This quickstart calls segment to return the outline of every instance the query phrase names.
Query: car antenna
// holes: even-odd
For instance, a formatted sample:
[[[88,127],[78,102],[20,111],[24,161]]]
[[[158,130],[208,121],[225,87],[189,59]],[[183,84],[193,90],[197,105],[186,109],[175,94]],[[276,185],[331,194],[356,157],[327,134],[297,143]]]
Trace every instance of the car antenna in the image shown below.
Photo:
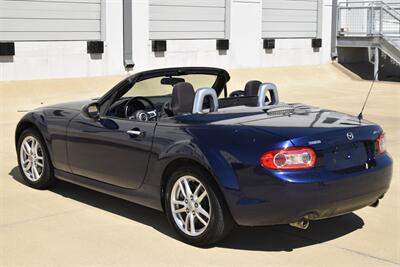
[[[377,79],[380,71],[380,68],[378,68],[378,69],[375,74],[373,78],[373,80],[369,90],[366,98],[362,107],[361,111],[358,116],[358,119],[361,121],[363,118],[363,114],[365,107],[367,103],[372,90]],[[384,66],[384,64],[383,63],[380,67],[383,68]]]

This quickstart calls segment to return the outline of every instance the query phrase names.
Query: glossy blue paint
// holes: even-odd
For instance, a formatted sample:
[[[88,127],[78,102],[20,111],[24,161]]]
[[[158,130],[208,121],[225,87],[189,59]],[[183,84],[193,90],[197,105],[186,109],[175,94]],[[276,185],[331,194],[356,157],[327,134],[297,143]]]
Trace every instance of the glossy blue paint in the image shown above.
[[[66,103],[40,108],[25,115],[17,127],[16,138],[28,124],[36,126],[45,139],[57,177],[157,209],[162,209],[162,186],[164,170],[176,160],[189,159],[204,167],[211,175],[219,187],[235,221],[242,225],[263,225],[289,223],[306,216],[316,219],[339,215],[372,204],[388,190],[392,172],[392,160],[388,154],[377,155],[374,149],[374,142],[382,130],[377,124],[349,115],[299,104],[282,104],[278,107],[292,107],[294,112],[282,114],[270,112],[269,108],[249,107],[240,106],[223,109],[215,113],[182,115],[174,117],[163,117],[153,122],[142,122],[106,116],[104,111],[99,119],[90,118],[84,111],[84,106],[94,101],[106,106],[108,98],[132,85],[133,81],[147,77],[140,74],[120,83],[101,99]],[[313,169],[298,171],[274,171],[263,168],[259,162],[261,155],[270,150],[293,146],[311,146],[317,153],[317,166]],[[132,129],[139,129],[146,134],[139,138],[133,138],[125,132]],[[212,69],[228,79],[225,72]],[[350,132],[354,136],[351,140],[347,137]],[[222,93],[222,87],[218,87],[217,92]]]

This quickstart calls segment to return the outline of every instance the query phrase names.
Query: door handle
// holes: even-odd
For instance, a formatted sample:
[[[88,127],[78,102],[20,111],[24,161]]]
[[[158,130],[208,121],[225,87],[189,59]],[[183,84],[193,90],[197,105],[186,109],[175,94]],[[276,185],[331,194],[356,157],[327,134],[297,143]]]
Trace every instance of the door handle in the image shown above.
[[[143,137],[145,134],[145,132],[143,132],[138,129],[131,129],[133,130],[128,130],[127,133],[129,135],[132,137]]]

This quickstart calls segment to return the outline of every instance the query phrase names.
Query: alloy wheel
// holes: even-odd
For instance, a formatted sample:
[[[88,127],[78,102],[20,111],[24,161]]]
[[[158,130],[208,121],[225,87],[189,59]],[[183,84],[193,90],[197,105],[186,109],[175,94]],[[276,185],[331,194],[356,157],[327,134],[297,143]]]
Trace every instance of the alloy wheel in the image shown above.
[[[31,136],[26,136],[22,142],[20,148],[20,159],[22,168],[25,175],[29,180],[33,182],[37,182],[42,176],[44,171],[44,158],[43,149],[40,143],[35,137]]]
[[[208,193],[204,185],[197,179],[195,177],[186,175],[181,177],[175,182],[171,192],[171,210],[174,221],[181,231],[190,236],[199,236],[206,230],[209,224],[211,216],[211,205]]]

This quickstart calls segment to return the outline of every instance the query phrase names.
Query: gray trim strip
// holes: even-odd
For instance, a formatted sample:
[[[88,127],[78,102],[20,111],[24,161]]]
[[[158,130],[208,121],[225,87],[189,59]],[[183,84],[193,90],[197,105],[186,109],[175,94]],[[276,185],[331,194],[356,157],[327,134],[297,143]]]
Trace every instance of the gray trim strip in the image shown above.
[[[133,49],[132,28],[132,0],[123,0],[123,58],[124,62],[123,63],[125,68],[133,68],[135,64],[134,65],[133,56]]]
[[[106,19],[107,14],[106,9],[106,0],[101,0],[101,7],[100,5],[101,11],[101,18],[100,16],[101,22],[101,40],[105,42],[106,40],[106,25],[107,17]]]
[[[332,0],[332,15],[331,34],[331,59],[333,59],[337,57],[337,30],[338,17],[337,0]]]

